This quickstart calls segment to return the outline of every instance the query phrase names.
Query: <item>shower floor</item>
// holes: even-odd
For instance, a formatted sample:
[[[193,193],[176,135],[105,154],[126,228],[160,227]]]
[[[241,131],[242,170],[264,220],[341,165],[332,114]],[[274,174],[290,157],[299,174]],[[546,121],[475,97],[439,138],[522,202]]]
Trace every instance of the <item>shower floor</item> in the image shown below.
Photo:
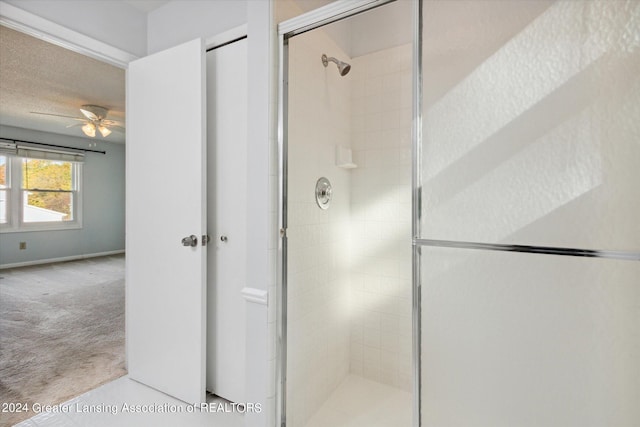
[[[410,427],[412,423],[412,395],[408,392],[354,375],[348,375],[323,405],[311,418],[305,427]]]

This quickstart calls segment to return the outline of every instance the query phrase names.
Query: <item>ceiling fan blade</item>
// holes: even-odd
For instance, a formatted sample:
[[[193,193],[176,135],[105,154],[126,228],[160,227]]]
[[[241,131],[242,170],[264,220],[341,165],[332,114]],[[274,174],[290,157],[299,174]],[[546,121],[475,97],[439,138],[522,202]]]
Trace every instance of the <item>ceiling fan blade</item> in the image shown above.
[[[111,126],[118,125],[118,126],[122,125],[122,123],[114,120],[107,119],[103,119],[102,121],[101,119],[101,123],[106,126]]]
[[[96,114],[92,112],[85,109],[80,108],[80,110],[85,117],[91,120],[98,120],[99,118]]]
[[[80,127],[84,125],[86,123],[76,123],[78,124],[72,124],[65,127],[67,128]]]
[[[81,118],[63,115],[55,114],[51,113],[35,112],[31,111],[30,113],[35,114],[51,116],[58,117],[67,118],[75,120],[80,120],[84,121],[86,120],[85,118]]]

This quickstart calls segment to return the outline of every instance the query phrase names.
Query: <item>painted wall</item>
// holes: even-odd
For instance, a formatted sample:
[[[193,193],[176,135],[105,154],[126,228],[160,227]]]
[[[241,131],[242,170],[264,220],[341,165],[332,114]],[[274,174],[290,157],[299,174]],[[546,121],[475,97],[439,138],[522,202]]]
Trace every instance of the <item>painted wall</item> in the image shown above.
[[[424,66],[423,238],[592,249],[640,251],[640,144],[640,44],[640,3],[633,1],[611,1],[503,2],[475,1],[425,1]],[[423,421],[425,426],[458,425],[525,426],[631,426],[640,424],[640,335],[637,327],[640,323],[640,262],[463,249],[422,248],[422,346]]]
[[[83,166],[83,228],[76,230],[42,231],[7,233],[0,234],[0,265],[76,256],[80,256],[113,251],[124,250],[125,176],[125,154],[124,145],[105,142],[99,142],[97,148],[106,151],[106,155],[87,152]],[[11,138],[77,147],[88,148],[89,139],[53,134],[5,126],[0,126],[0,137]],[[18,250],[19,242],[27,242],[27,250]]]
[[[92,0],[77,1],[73,0],[3,0],[7,3],[68,28],[140,57],[145,55],[147,50],[147,18],[146,14],[123,2],[118,1]]]
[[[411,130],[412,104],[411,78],[412,46],[408,44],[353,58],[350,75],[353,86],[351,112],[353,121],[351,134],[354,162],[359,166],[351,172],[351,197],[352,263],[350,308],[351,314],[351,336],[350,369],[351,373],[409,391],[412,385],[411,368],[412,329],[411,322],[411,259]]]
[[[350,229],[349,225],[351,204],[350,187],[351,178],[350,170],[340,168],[335,165],[335,146],[351,147],[351,75],[341,77],[334,66],[323,67],[320,56],[324,53],[350,61],[346,54],[320,29],[293,38],[290,42],[289,106],[288,235],[288,325],[287,372],[288,420],[293,426],[304,425],[349,372],[349,337]],[[315,199],[315,184],[320,177],[329,178],[333,188],[333,199],[328,210],[319,209]]]
[[[214,1],[182,0],[180,1],[173,1],[149,13],[147,25],[147,53],[151,54],[188,41],[200,37],[206,38],[247,23],[247,0],[218,0]]]

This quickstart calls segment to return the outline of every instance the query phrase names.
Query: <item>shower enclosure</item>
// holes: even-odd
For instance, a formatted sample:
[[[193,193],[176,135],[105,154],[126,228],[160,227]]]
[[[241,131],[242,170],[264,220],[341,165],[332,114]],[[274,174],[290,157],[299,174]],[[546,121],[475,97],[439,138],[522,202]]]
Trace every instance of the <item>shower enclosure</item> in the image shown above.
[[[338,420],[362,418],[364,404],[373,408],[361,422],[368,425],[411,426],[412,391],[411,244],[411,73],[412,57],[411,4],[406,2],[388,5],[290,38],[287,43],[286,77],[287,81],[286,170],[287,247],[286,274],[286,386],[287,426],[317,426],[340,425]],[[384,15],[390,11],[400,19],[395,22],[385,22]],[[357,33],[361,41],[342,35]],[[354,404],[353,396],[360,396],[359,403]],[[375,38],[374,31],[387,36]]]
[[[640,4],[633,1],[542,0],[510,2],[488,0],[374,1],[338,2],[279,24],[281,65],[280,108],[281,235],[278,309],[279,425],[291,427],[488,425],[497,426],[561,426],[638,425],[640,416],[636,403],[640,398],[640,286],[640,167]],[[297,16],[294,2],[277,2],[283,17]]]

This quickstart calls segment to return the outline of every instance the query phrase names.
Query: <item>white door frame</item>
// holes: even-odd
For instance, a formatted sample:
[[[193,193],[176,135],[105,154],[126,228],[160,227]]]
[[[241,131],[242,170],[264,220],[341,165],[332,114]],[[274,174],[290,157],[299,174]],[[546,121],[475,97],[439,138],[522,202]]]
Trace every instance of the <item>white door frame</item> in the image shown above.
[[[138,56],[63,26],[0,0],[0,24],[18,31],[46,41],[81,54],[110,64],[122,69],[126,69],[131,61],[139,59]],[[205,49],[215,48],[239,38],[246,37],[248,33],[246,23],[224,32],[205,39]]]
[[[138,59],[136,55],[75,31],[0,0],[0,24],[18,31],[57,45],[67,49],[115,66],[119,68],[126,69],[131,61]]]

